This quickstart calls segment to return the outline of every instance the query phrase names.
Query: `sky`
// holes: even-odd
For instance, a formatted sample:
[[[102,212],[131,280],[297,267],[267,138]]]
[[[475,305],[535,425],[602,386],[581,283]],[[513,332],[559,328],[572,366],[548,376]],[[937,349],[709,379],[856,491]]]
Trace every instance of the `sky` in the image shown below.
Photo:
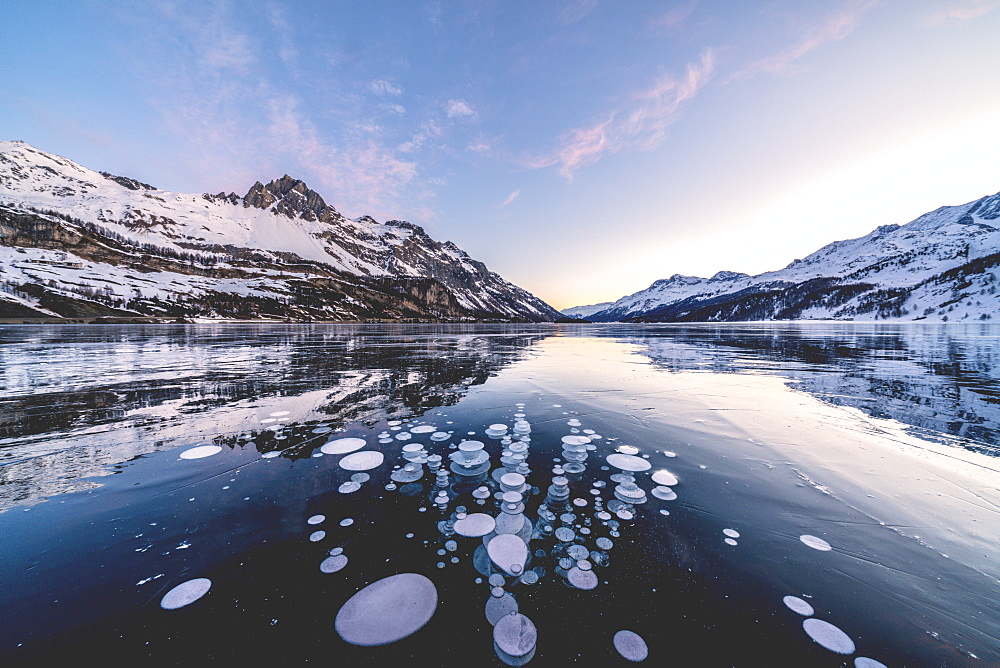
[[[721,270],[759,273],[780,268],[834,240],[863,236],[879,225],[904,223],[940,206],[964,203],[1000,191],[1000,0],[755,0],[636,0],[344,1],[166,0],[145,2],[5,0],[0,31],[0,139],[19,139],[92,168],[135,178],[167,191],[245,193],[253,183],[289,175],[303,180],[346,216],[414,221],[437,240],[451,240],[498,273],[558,308],[615,300],[677,273],[708,277]]]

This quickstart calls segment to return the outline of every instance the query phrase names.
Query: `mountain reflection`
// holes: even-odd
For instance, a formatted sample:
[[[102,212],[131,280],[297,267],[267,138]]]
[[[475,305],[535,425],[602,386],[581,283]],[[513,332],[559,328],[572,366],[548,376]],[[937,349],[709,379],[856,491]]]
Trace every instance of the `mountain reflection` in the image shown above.
[[[868,325],[860,323],[761,323],[677,326],[616,332],[626,340],[642,345],[656,363],[670,370],[694,370],[718,373],[769,373],[788,378],[799,388],[829,403],[857,408],[874,417],[894,419],[909,426],[912,433],[922,438],[952,444],[992,456],[1000,456],[1000,329],[995,325]]]
[[[547,333],[514,327],[402,326],[205,325],[195,326],[4,328],[0,337],[0,509],[57,494],[94,487],[94,482],[81,479],[109,474],[111,467],[145,454],[196,440],[235,444],[238,433],[254,435],[261,450],[284,446],[287,456],[308,456],[311,445],[295,447],[295,440],[272,443],[275,433],[262,430],[255,407],[282,400],[295,405],[308,396],[308,408],[296,419],[336,427],[347,423],[416,415],[432,408],[456,404],[470,387],[483,383]]]

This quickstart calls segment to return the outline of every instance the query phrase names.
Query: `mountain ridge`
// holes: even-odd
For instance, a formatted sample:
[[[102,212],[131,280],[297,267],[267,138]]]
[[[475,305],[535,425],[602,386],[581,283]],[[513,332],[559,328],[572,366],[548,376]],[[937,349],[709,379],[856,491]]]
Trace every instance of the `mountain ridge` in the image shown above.
[[[991,319],[1000,309],[996,284],[1000,273],[1000,199],[1000,192],[961,205],[940,207],[904,225],[883,225],[861,237],[831,242],[806,257],[792,261],[784,268],[755,275],[722,271],[709,278],[675,275],[654,281],[648,288],[624,297],[585,317],[594,321],[670,322],[811,319],[966,321]]]
[[[418,225],[404,221],[377,222],[368,215],[349,220],[303,182],[286,174],[265,184],[257,181],[242,198],[233,193],[193,194],[166,192],[131,178],[91,170],[21,142],[0,142],[0,261],[14,269],[1,273],[0,305],[21,318],[24,308],[41,307],[40,314],[50,316],[61,311],[45,308],[32,292],[78,299],[84,286],[105,292],[109,308],[151,316],[149,304],[134,303],[133,293],[145,284],[114,269],[89,267],[91,273],[110,272],[116,276],[110,283],[83,277],[64,264],[77,262],[80,242],[88,248],[84,262],[102,264],[111,259],[145,275],[170,268],[162,283],[146,286],[159,300],[170,303],[170,314],[233,317],[233,308],[179,307],[185,298],[213,293],[259,298],[269,303],[270,316],[297,319],[479,319],[553,321],[562,314],[521,288],[510,283],[451,242],[436,242]],[[414,301],[402,310],[391,307],[393,291]],[[38,264],[59,268],[54,277],[38,271]],[[143,255],[153,264],[143,267]]]

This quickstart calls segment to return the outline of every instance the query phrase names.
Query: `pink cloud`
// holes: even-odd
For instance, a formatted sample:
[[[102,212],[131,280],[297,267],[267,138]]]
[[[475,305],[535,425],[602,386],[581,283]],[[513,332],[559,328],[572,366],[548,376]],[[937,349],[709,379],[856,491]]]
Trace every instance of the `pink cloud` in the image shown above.
[[[723,84],[737,80],[751,78],[759,74],[786,74],[792,71],[795,62],[809,53],[822,46],[845,38],[855,30],[864,14],[878,4],[882,0],[851,0],[837,13],[807,33],[804,38],[787,48],[769,57],[750,63],[726,79]]]
[[[707,50],[698,63],[689,64],[683,77],[661,76],[649,88],[637,91],[631,95],[628,103],[610,113],[607,118],[586,127],[572,130],[560,138],[561,144],[553,153],[529,160],[526,165],[531,168],[558,166],[560,174],[570,180],[580,168],[596,163],[604,155],[628,150],[649,151],[658,147],[665,139],[669,128],[677,119],[681,106],[696,95],[711,78],[714,68],[714,54]]]
[[[953,2],[950,7],[934,12],[929,18],[929,23],[939,23],[950,20],[957,21],[965,21],[980,17],[989,14],[1000,6],[1000,0],[967,0],[963,2]]]

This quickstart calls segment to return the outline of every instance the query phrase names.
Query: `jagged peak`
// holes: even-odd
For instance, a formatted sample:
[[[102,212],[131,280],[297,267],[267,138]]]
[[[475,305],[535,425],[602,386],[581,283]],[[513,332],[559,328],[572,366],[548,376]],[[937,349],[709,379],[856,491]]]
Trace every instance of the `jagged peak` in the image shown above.
[[[299,217],[308,220],[319,220],[325,222],[333,222],[341,217],[334,207],[328,205],[318,193],[307,186],[305,182],[285,174],[279,179],[272,180],[266,185],[258,181],[251,187],[243,198],[243,206],[264,209],[271,209],[290,218]]]
[[[112,181],[130,190],[138,191],[141,190],[157,190],[157,188],[153,186],[128,177],[114,175],[105,171],[102,171],[98,173],[107,179]]]

